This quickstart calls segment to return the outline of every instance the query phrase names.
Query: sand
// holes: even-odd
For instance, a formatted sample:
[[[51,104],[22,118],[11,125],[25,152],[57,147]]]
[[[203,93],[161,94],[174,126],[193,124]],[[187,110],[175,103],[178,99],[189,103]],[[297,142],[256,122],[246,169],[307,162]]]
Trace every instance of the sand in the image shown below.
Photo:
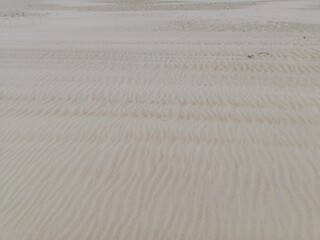
[[[1,0],[0,27],[0,240],[320,240],[320,4],[316,1],[172,1],[130,0],[126,1],[88,0],[15,1]]]

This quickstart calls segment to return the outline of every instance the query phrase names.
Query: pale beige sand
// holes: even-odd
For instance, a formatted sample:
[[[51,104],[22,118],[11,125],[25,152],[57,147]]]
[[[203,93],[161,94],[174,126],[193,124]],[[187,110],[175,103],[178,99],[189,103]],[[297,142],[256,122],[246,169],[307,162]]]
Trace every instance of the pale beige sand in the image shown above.
[[[87,1],[83,0],[19,1],[1,0],[0,35],[1,122],[0,131],[0,240],[320,240],[320,10],[317,1],[176,1]]]

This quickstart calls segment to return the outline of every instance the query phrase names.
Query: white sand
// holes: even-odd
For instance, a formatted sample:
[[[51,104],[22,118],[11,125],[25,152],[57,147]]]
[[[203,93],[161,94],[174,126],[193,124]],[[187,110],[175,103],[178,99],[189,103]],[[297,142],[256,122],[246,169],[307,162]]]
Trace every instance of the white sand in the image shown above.
[[[58,0],[44,1],[0,0],[0,23],[0,236],[0,240],[320,240],[320,4],[316,1],[195,1],[150,1],[144,0],[112,1]]]

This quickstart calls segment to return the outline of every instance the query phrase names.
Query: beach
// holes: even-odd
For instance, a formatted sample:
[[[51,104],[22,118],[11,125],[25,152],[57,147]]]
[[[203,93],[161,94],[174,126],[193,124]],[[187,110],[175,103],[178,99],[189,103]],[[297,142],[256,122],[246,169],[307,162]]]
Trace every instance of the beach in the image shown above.
[[[320,4],[316,1],[230,1],[110,0],[0,0],[0,240],[267,240],[320,240]]]

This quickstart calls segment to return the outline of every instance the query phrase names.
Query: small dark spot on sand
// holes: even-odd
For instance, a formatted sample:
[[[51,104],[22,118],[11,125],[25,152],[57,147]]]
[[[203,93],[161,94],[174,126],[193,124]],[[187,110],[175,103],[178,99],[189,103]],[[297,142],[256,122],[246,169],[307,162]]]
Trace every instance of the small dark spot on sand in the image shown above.
[[[260,52],[259,55],[267,55],[265,56],[271,55],[267,52]]]

